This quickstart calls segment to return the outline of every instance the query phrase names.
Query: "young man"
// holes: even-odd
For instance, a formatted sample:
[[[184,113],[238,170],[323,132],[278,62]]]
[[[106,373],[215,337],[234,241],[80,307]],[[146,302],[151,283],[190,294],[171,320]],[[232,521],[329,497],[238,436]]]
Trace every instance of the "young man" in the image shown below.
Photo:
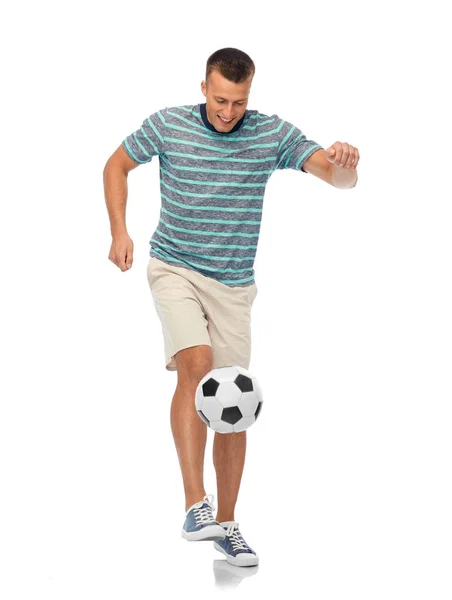
[[[107,162],[104,171],[105,198],[110,219],[112,238],[109,259],[123,271],[130,269],[133,261],[133,243],[128,234],[125,222],[128,172],[159,155],[160,171],[161,207],[159,223],[150,241],[150,258],[147,270],[148,281],[163,331],[166,369],[177,372],[177,384],[171,407],[171,425],[183,478],[186,512],[182,535],[187,541],[214,540],[214,547],[225,554],[229,563],[236,565],[256,565],[259,558],[241,536],[234,513],[245,460],[246,432],[227,434],[215,433],[213,459],[217,477],[218,511],[214,519],[213,495],[206,495],[203,482],[203,469],[207,427],[196,412],[194,398],[198,382],[213,368],[236,365],[249,369],[251,346],[251,309],[257,293],[253,267],[258,242],[265,187],[275,169],[293,169],[311,174],[338,188],[353,188],[357,180],[358,149],[349,144],[337,142],[325,151],[322,146],[306,137],[297,127],[275,115],[269,116],[247,108],[255,67],[248,54],[233,48],[224,48],[211,55],[207,62],[206,79],[200,84],[207,103],[166,108],[147,116],[140,128],[126,138]]]

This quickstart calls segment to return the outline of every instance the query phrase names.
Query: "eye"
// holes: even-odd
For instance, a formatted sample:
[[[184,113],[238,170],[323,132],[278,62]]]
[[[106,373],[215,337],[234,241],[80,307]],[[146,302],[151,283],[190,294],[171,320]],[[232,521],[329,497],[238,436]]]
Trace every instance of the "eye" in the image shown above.
[[[237,102],[237,105],[238,103],[241,107],[244,103],[245,102]],[[224,103],[224,100],[217,100],[218,103]]]

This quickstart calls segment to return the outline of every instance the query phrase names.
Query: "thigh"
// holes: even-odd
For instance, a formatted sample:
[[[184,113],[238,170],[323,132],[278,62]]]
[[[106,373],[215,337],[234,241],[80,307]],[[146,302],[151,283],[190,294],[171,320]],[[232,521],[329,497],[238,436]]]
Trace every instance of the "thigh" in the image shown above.
[[[257,287],[255,283],[250,286],[240,287],[230,287],[215,281],[208,289],[204,304],[205,311],[208,323],[208,331],[211,341],[213,353],[213,368],[236,365],[249,369],[251,354],[251,343],[252,339],[251,328],[251,316],[252,306],[257,294]]]
[[[163,329],[165,345],[165,359],[169,370],[176,370],[175,354],[182,349],[199,345],[211,345],[210,337],[208,331],[208,323],[202,303],[202,298],[199,291],[192,282],[181,274],[181,269],[176,270],[162,261],[151,258],[147,271],[148,280],[155,307]]]

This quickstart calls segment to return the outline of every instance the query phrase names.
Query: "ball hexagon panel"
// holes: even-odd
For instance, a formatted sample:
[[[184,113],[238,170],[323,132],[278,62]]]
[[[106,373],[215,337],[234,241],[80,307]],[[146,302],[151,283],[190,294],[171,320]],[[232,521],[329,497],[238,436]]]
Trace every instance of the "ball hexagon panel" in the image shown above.
[[[230,381],[228,382],[234,381],[236,377],[240,374],[237,370],[237,367],[233,366],[223,367],[215,369],[211,371],[211,376],[217,381],[221,384]]]
[[[210,423],[210,427],[216,431],[220,433],[232,433],[234,432],[233,425],[232,425],[221,420],[217,421],[211,421]]]
[[[261,402],[263,401],[263,396],[262,389],[256,377],[254,377],[252,378],[253,384],[253,388],[260,403]]]
[[[202,399],[201,409],[204,414],[210,421],[217,420],[221,419],[222,411],[223,411],[223,407],[215,396],[209,396]]]
[[[254,391],[250,392],[243,392],[238,403],[238,406],[242,414],[247,417],[254,416],[256,412],[258,405],[258,400],[256,395]]]
[[[254,416],[251,417],[243,417],[238,423],[234,425],[234,432],[238,433],[245,430],[256,421]]]
[[[241,390],[237,386],[234,381],[227,381],[220,384],[215,396],[221,405],[225,408],[235,406],[237,406],[242,394]]]

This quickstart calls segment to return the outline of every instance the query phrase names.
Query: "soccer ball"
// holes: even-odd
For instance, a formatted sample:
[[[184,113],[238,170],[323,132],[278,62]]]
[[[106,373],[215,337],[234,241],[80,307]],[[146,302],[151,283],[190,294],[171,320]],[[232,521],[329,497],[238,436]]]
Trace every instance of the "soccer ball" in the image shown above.
[[[263,400],[262,391],[256,378],[249,371],[239,366],[232,366],[216,368],[207,373],[199,383],[196,390],[195,404],[198,415],[212,429],[220,433],[237,433],[245,430],[256,421],[261,409]]]

